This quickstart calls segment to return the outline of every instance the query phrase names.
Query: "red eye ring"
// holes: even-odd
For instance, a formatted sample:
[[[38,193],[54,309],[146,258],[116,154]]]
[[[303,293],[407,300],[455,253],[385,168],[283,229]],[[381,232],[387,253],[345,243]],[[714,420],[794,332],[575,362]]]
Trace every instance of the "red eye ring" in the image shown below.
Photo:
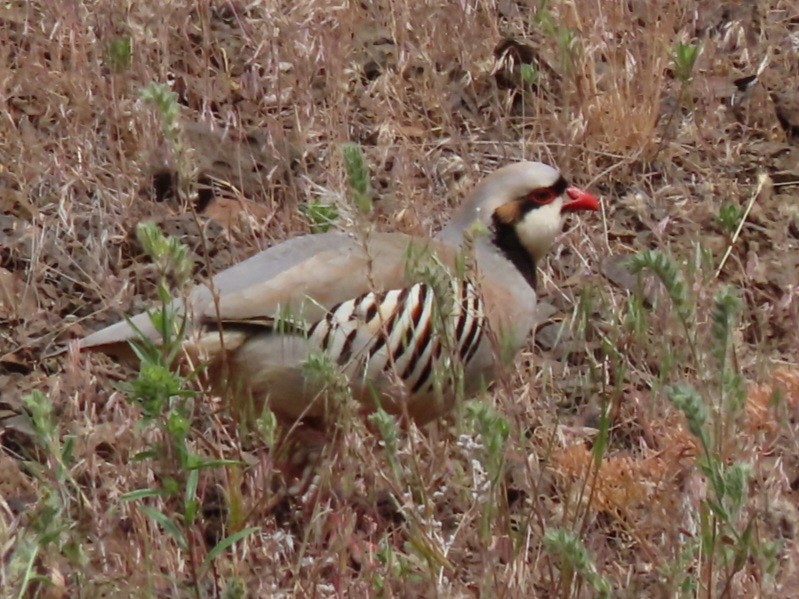
[[[553,190],[549,188],[540,189],[530,192],[527,196],[529,200],[538,205],[545,205],[550,203],[558,196]]]

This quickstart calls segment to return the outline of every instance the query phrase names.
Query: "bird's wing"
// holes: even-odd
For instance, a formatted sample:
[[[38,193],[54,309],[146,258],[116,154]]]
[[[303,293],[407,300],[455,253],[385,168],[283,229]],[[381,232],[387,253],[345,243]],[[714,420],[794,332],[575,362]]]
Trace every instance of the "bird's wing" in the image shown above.
[[[237,292],[247,287],[270,279],[306,260],[339,244],[345,244],[349,236],[338,231],[316,235],[306,235],[290,239],[258,253],[249,258],[218,273],[212,280],[212,285],[204,284],[197,285],[189,294],[187,300],[179,299],[174,300],[172,307],[182,313],[188,305],[189,312],[195,316],[202,313],[208,304],[213,302],[214,294],[220,297]],[[96,349],[113,353],[124,353],[127,349],[127,342],[137,336],[131,323],[148,338],[158,339],[159,335],[151,323],[147,313],[142,313],[104,328],[81,339],[78,346],[82,349]],[[119,351],[115,351],[115,346],[119,346]]]
[[[187,307],[194,324],[200,321],[232,321],[268,324],[271,319],[287,314],[309,321],[322,316],[328,308],[369,291],[379,291],[401,287],[414,277],[414,269],[429,268],[432,256],[452,266],[456,252],[442,244],[397,233],[381,233],[370,235],[368,241],[346,233],[328,233],[317,235],[307,235],[287,240],[221,272],[214,277],[212,286],[197,285],[186,300],[174,299],[173,307],[182,313]],[[145,312],[90,334],[80,341],[80,349],[97,349],[113,354],[127,354],[128,341],[136,337],[134,327],[147,337],[156,340],[160,337]]]
[[[362,239],[354,237],[338,237],[322,250],[274,276],[220,297],[218,303],[208,303],[200,318],[206,322],[234,322],[270,325],[277,319],[285,319],[300,323],[312,323],[322,318],[332,307],[370,292],[379,293],[393,289],[399,289],[441,272],[449,271],[454,264],[457,251],[443,244],[398,233],[376,233]]]

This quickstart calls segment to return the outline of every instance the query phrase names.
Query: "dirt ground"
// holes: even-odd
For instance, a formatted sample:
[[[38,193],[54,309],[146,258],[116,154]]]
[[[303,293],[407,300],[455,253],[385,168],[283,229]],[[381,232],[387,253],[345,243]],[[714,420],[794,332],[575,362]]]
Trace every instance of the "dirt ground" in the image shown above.
[[[796,440],[799,390],[799,6],[796,0],[595,2],[486,0],[267,1],[177,0],[158,3],[93,0],[9,1],[0,12],[0,587],[43,597],[191,596],[592,597],[607,587],[614,596],[789,597],[799,593],[799,444]],[[197,282],[271,244],[310,230],[309,206],[334,205],[344,229],[353,219],[341,147],[358,143],[369,170],[376,228],[429,236],[475,183],[498,166],[522,159],[547,161],[602,199],[602,213],[570,220],[539,273],[540,325],[509,378],[484,399],[507,423],[499,474],[489,476],[488,439],[463,408],[449,421],[403,432],[394,456],[364,423],[349,423],[323,457],[313,493],[288,493],[265,439],[243,428],[209,396],[196,410],[191,442],[210,457],[236,459],[245,465],[204,470],[198,489],[202,517],[187,529],[187,549],[122,493],[159,485],[159,474],[148,460],[134,460],[155,434],[119,387],[135,372],[104,356],[56,352],[71,341],[147,307],[154,300],[156,272],[134,236],[137,223],[153,221],[189,246]],[[741,301],[729,358],[745,382],[739,406],[715,394],[724,374],[713,357],[714,296],[728,286]],[[647,248],[671,257],[683,279],[688,323],[681,319],[660,282],[631,275],[624,260]],[[666,392],[673,384],[691,384],[704,400],[711,448],[705,447]],[[162,115],[140,93],[153,82],[169,86],[179,105],[178,145],[169,140]],[[49,437],[34,429],[22,398],[36,389],[46,394],[56,420]],[[259,528],[202,568],[197,565],[220,539],[249,525]],[[712,473],[730,473],[738,463],[747,465],[740,501]],[[606,445],[596,450],[604,413],[610,418]],[[165,514],[178,512],[168,500],[151,500]],[[700,48],[692,68],[678,54]],[[577,543],[558,541],[556,531],[570,531]]]

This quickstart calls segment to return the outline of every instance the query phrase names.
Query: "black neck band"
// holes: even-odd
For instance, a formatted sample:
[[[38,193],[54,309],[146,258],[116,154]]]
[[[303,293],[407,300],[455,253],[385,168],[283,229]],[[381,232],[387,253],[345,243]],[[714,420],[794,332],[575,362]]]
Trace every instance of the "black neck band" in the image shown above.
[[[534,260],[528,251],[521,243],[515,229],[515,225],[504,223],[495,217],[493,231],[493,242],[500,250],[503,254],[519,271],[531,287],[535,290],[536,284],[536,265]]]

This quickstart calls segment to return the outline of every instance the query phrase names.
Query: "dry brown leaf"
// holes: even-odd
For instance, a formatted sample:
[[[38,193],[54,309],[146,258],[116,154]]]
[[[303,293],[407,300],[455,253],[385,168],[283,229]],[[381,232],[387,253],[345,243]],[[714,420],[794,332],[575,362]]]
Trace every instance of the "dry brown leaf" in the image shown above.
[[[266,220],[269,215],[269,211],[266,206],[250,200],[221,197],[215,197],[201,214],[204,216],[213,219],[228,229],[238,224],[241,218],[249,216],[259,220]]]
[[[39,213],[36,208],[21,191],[11,188],[5,185],[0,185],[0,213],[12,215],[22,218],[29,221]]]
[[[37,306],[34,294],[29,286],[26,285],[17,274],[4,268],[0,267],[0,319],[15,319],[26,320],[35,317],[37,313]]]

